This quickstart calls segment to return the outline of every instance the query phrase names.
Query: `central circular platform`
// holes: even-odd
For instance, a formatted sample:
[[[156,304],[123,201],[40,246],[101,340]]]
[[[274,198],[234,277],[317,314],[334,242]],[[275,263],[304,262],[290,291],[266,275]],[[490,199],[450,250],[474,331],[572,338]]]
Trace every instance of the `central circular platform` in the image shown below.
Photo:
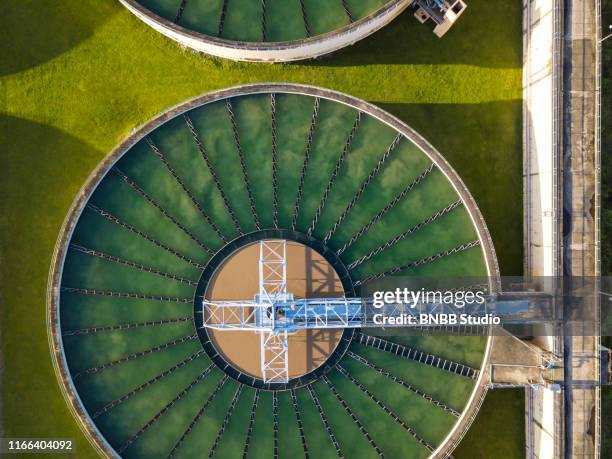
[[[338,297],[344,294],[341,281],[334,269],[325,258],[311,248],[297,242],[287,241],[287,291],[293,294],[295,298],[330,297]],[[258,264],[259,260],[259,243],[252,243],[237,250],[228,257],[216,271],[209,285],[205,297],[210,300],[252,300],[258,292],[259,286]],[[297,378],[311,372],[325,363],[338,346],[343,334],[343,330],[331,330],[302,330],[289,336],[289,346],[291,350],[289,364],[289,378]],[[242,372],[260,379],[263,378],[260,361],[260,334],[253,331],[223,331],[210,329],[207,334],[216,349],[230,365]]]

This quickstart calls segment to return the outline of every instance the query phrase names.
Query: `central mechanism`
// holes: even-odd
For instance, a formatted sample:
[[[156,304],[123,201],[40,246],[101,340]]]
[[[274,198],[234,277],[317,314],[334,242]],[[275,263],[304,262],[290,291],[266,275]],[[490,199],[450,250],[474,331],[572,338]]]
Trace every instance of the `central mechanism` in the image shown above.
[[[264,382],[287,382],[289,378],[288,353],[288,330],[275,330],[275,310],[277,302],[293,301],[293,295],[287,292],[286,255],[286,240],[278,240],[268,241],[262,240],[260,244],[259,267],[259,292],[256,298],[256,302],[265,306],[264,309],[256,309],[257,313],[256,322],[267,328],[260,331],[261,370]]]
[[[259,285],[258,292],[254,300],[236,301],[203,301],[203,326],[215,330],[254,331],[259,333],[260,339],[261,372],[265,383],[286,383],[289,379],[289,335],[305,329],[336,329],[360,327],[362,323],[361,298],[322,298],[294,299],[293,294],[287,291],[287,240],[263,240],[259,242],[259,261],[258,265]]]

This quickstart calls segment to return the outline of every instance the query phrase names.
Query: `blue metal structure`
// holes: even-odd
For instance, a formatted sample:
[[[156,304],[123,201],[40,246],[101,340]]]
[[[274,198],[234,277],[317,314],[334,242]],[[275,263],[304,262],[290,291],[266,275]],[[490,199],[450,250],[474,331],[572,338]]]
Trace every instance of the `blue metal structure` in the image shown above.
[[[430,325],[453,325],[462,323],[444,322],[444,317],[472,317],[470,325],[549,323],[554,316],[552,296],[530,292],[483,296],[483,302],[460,306],[452,303],[436,302],[393,302],[381,303],[373,298],[318,298],[296,299],[287,291],[286,276],[286,240],[260,241],[259,278],[259,292],[253,301],[217,301],[203,300],[203,326],[214,330],[237,330],[259,332],[261,337],[261,366],[264,383],[285,383],[289,380],[288,355],[289,349],[288,336],[301,330],[312,329],[335,329],[377,327],[404,327]]]

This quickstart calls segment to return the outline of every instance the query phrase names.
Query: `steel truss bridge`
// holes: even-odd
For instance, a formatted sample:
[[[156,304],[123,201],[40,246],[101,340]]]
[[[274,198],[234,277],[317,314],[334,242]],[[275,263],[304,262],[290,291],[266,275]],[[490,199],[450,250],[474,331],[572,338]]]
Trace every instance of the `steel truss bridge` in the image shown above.
[[[422,314],[440,315],[447,314],[468,314],[475,317],[484,317],[490,314],[501,318],[503,324],[531,324],[549,322],[553,314],[553,296],[534,292],[491,295],[485,296],[485,302],[460,308],[453,304],[435,303],[386,303],[381,307],[374,306],[374,298],[352,297],[295,299],[287,289],[287,279],[286,240],[262,240],[259,244],[259,291],[254,300],[220,301],[203,300],[203,327],[222,331],[252,331],[260,334],[261,371],[265,383],[286,383],[289,379],[289,351],[288,336],[301,330],[312,329],[332,329],[381,327],[379,319],[381,315],[387,317],[402,317],[415,316],[414,324]],[[404,322],[396,324],[386,322],[384,327],[410,327]]]

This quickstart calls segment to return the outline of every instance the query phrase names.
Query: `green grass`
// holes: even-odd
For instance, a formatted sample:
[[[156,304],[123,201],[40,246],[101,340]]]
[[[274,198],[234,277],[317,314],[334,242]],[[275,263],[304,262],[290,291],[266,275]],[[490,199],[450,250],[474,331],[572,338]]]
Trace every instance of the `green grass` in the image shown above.
[[[482,407],[474,423],[452,456],[458,459],[486,459],[494,457],[508,459],[525,458],[524,391],[520,389],[489,390]]]
[[[228,62],[191,53],[147,28],[113,0],[6,0],[0,7],[0,27],[11,32],[11,39],[0,42],[1,175],[0,238],[2,309],[0,321],[3,371],[1,400],[4,437],[73,437],[81,458],[96,456],[78,429],[59,391],[49,357],[45,319],[45,296],[48,271],[55,240],[71,201],[93,168],[126,134],[158,112],[191,96],[231,85],[261,81],[290,81],[330,87],[376,103],[418,129],[452,163],[473,193],[490,227],[504,275],[520,274],[522,241],[521,162],[521,2],[472,0],[469,10],[445,39],[440,40],[408,14],[361,43],[319,61],[290,65],[258,65]],[[484,443],[522,451],[522,429],[500,431],[500,425],[488,427],[487,406],[461,447],[464,457],[475,457]]]

